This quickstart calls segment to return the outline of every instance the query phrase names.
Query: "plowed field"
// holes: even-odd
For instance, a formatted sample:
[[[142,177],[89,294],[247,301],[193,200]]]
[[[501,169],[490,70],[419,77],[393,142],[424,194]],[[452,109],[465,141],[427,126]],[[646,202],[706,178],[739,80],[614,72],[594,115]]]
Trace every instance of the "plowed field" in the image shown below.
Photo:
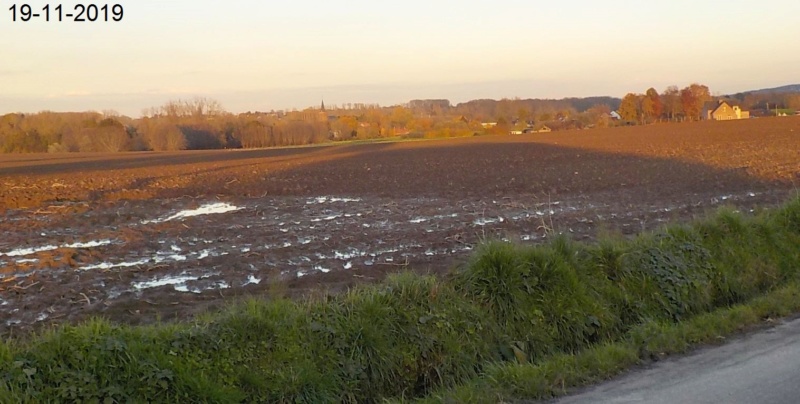
[[[800,117],[714,122],[414,142],[358,144],[264,150],[228,150],[195,152],[0,156],[0,334],[12,334],[49,324],[102,315],[121,322],[140,323],[181,318],[246,295],[268,296],[336,292],[361,282],[370,282],[406,268],[420,272],[443,273],[466,259],[481,239],[496,238],[526,243],[542,242],[554,230],[583,241],[605,231],[633,234],[671,220],[687,220],[725,203],[746,211],[779,205],[800,185]]]

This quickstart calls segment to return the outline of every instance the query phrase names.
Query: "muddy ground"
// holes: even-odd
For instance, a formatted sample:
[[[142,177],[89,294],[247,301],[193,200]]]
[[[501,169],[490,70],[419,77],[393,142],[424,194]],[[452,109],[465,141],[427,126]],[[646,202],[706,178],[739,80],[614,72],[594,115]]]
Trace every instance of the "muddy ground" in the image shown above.
[[[380,280],[388,273],[404,270],[441,274],[466,261],[481,239],[502,239],[524,243],[541,243],[552,231],[568,233],[576,240],[590,240],[603,231],[630,235],[672,221],[688,220],[724,204],[749,212],[778,205],[795,193],[800,179],[800,119],[790,117],[732,122],[652,125],[645,127],[416,142],[326,146],[266,150],[104,154],[32,155],[0,156],[0,334],[12,335],[66,321],[73,322],[97,315],[132,324],[187,317],[245,296],[294,296],[343,291],[355,284]]]

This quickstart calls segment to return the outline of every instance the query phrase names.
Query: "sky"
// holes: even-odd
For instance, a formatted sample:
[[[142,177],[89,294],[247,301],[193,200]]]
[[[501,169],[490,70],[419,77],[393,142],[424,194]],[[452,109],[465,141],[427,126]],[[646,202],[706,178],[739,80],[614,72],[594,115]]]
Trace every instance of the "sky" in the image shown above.
[[[583,0],[561,1],[517,0],[472,1],[468,0],[350,0],[269,0],[118,0],[125,10],[122,22],[11,22],[11,0],[1,0],[0,9],[0,114],[11,112],[113,110],[136,118],[147,108],[162,105],[168,101],[199,96],[217,100],[230,112],[316,107],[323,98],[327,105],[362,102],[392,105],[422,98],[445,98],[457,103],[479,98],[554,98],[602,95],[619,96],[653,87],[660,91],[670,85],[706,84],[719,95],[800,82],[800,1],[700,0],[641,1],[637,0]],[[38,11],[48,2],[25,0]],[[60,1],[66,11],[78,2]]]

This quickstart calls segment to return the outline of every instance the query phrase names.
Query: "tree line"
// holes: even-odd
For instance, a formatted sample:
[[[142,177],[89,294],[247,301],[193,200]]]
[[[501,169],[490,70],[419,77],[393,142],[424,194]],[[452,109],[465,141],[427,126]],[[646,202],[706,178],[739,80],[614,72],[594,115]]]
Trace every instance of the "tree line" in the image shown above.
[[[42,152],[80,152],[165,151],[232,148],[255,148],[302,145],[358,139],[392,138],[427,138],[501,134],[528,129],[545,124],[552,130],[614,126],[623,124],[700,119],[704,103],[715,98],[706,85],[692,84],[682,89],[672,85],[660,93],[652,87],[643,94],[629,93],[624,98],[596,97],[555,99],[483,99],[452,105],[449,100],[413,100],[404,105],[385,107],[375,104],[351,104],[286,111],[250,112],[235,114],[226,111],[219,102],[205,98],[169,101],[163,105],[144,110],[141,117],[134,119],[112,111],[70,113],[42,112],[31,114],[12,113],[0,116],[0,152],[9,153]],[[800,94],[751,93],[729,97],[749,109],[770,108],[800,109]],[[616,120],[613,111],[617,111],[622,119]]]
[[[334,141],[396,137],[413,138],[451,137],[506,133],[511,128],[535,121],[546,121],[594,113],[596,109],[586,108],[602,101],[614,106],[620,100],[609,97],[580,99],[549,100],[513,99],[472,101],[454,106],[447,100],[415,100],[403,105],[385,107],[375,104],[352,104],[287,111],[251,112],[235,114],[226,111],[219,102],[205,98],[170,101],[161,106],[145,109],[140,118],[129,118],[113,111],[70,113],[42,112],[30,114],[14,113],[0,116],[0,152],[11,153],[36,152],[81,152],[164,151],[233,148],[254,148],[303,145]],[[494,122],[494,126],[486,127],[485,122]],[[611,107],[605,104],[604,110],[609,111]]]
[[[673,121],[678,120],[699,120],[705,103],[713,99],[710,89],[705,85],[694,83],[680,90],[676,85],[667,87],[661,94],[654,88],[650,88],[643,94],[629,93],[623,98],[618,111],[622,119],[627,122],[646,123],[663,120]]]
[[[714,96],[706,85],[694,83],[681,89],[674,85],[667,87],[661,94],[655,88],[649,88],[644,94],[628,93],[621,101],[618,112],[624,122],[631,123],[638,123],[643,124],[658,121],[700,121],[706,102],[723,100],[751,111],[754,116],[764,116],[773,115],[772,110],[776,110],[793,113],[800,110],[800,94],[791,92],[763,92],[741,93],[729,96]]]

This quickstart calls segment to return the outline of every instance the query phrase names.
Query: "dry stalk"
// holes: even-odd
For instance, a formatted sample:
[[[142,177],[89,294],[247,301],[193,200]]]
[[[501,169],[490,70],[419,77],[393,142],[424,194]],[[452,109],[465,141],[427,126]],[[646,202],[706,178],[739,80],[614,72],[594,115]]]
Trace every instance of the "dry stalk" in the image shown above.
[[[22,286],[17,285],[12,288],[16,289],[21,290],[26,290],[30,288],[39,284],[40,282],[38,282],[38,281],[24,287]]]

